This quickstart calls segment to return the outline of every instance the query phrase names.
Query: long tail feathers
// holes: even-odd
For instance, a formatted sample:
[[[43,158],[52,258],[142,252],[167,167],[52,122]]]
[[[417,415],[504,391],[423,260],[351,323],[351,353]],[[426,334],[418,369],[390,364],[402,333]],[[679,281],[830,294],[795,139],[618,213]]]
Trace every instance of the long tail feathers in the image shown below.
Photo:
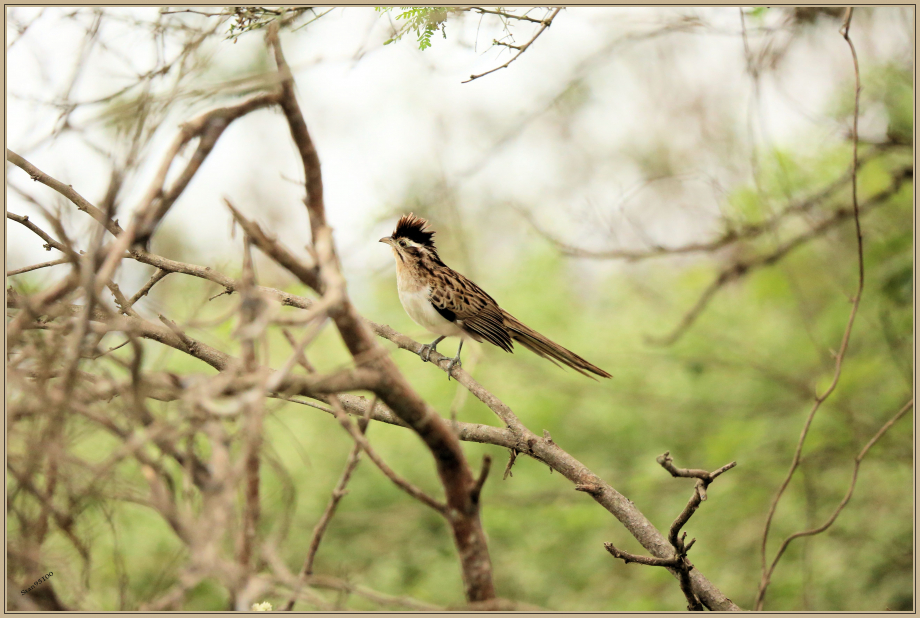
[[[513,340],[519,343],[536,354],[553,362],[558,361],[570,367],[581,374],[594,379],[591,373],[604,378],[610,378],[611,374],[592,364],[576,354],[550,340],[534,330],[528,327],[503,310],[504,325],[509,331]]]

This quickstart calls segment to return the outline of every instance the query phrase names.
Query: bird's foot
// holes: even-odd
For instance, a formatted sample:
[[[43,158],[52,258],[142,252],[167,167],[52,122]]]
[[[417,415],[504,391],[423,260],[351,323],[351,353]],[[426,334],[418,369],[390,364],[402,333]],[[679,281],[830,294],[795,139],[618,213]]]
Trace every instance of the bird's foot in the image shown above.
[[[462,362],[458,356],[451,359],[446,369],[448,376],[448,380],[450,380],[451,374],[452,369],[456,366],[462,366]]]
[[[419,352],[419,355],[423,362],[430,362],[430,355],[432,351],[436,351],[436,345],[429,344],[425,344]]]

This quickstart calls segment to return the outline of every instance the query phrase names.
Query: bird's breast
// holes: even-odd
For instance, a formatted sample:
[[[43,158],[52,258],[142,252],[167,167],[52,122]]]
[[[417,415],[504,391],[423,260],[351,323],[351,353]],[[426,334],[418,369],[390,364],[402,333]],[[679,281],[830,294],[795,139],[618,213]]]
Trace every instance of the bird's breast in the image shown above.
[[[400,278],[398,278],[398,293],[402,305],[412,320],[417,324],[436,334],[446,336],[461,336],[463,332],[459,325],[444,318],[434,307],[429,299],[431,289],[426,285],[419,285],[414,282],[408,285]]]

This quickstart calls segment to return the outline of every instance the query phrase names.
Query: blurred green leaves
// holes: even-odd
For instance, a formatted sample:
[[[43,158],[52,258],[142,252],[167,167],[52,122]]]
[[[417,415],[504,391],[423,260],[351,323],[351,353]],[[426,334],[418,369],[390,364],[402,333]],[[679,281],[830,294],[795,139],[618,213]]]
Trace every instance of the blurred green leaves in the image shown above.
[[[396,20],[404,22],[395,35],[383,43],[387,45],[400,40],[407,33],[411,31],[416,33],[420,51],[431,47],[431,36],[440,30],[442,37],[446,39],[446,31],[447,9],[440,7],[400,7],[401,12],[396,16]],[[390,12],[396,7],[375,7],[375,10],[382,14]]]

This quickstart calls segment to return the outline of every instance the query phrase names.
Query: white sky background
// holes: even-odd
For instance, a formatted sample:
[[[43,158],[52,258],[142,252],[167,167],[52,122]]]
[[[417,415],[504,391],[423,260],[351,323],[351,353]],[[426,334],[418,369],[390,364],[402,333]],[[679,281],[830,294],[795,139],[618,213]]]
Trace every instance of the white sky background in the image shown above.
[[[391,22],[368,8],[337,9],[302,30],[281,35],[285,53],[297,79],[299,99],[322,162],[327,212],[352,290],[359,292],[364,277],[392,277],[390,252],[376,240],[390,231],[413,188],[423,188],[419,199],[433,201],[451,195],[461,230],[479,235],[477,271],[512,258],[519,243],[535,239],[526,222],[504,205],[525,206],[545,228],[577,244],[597,248],[643,246],[635,225],[658,244],[675,245],[713,235],[725,194],[751,178],[748,117],[754,103],[752,80],[746,69],[738,8],[566,8],[527,52],[510,67],[464,85],[461,80],[504,63],[511,52],[489,46],[501,33],[497,18],[469,15],[448,21],[446,41],[436,34],[431,48],[419,52],[413,33],[386,47]],[[163,228],[185,237],[179,258],[214,266],[238,265],[240,235],[230,240],[230,219],[221,199],[226,195],[291,247],[300,249],[310,238],[301,187],[281,177],[300,179],[303,172],[281,113],[263,110],[233,123],[164,222]],[[109,163],[74,133],[45,141],[59,112],[35,101],[51,101],[62,92],[72,75],[86,28],[93,20],[90,8],[73,21],[61,17],[74,9],[48,8],[20,39],[8,20],[7,87],[7,146],[95,203],[101,200],[109,179]],[[764,75],[753,119],[756,143],[811,151],[846,138],[846,128],[828,118],[833,94],[852,81],[852,61],[846,44],[830,20],[796,35],[777,71]],[[864,68],[911,52],[912,8],[876,9],[872,20],[855,18],[852,34]],[[105,96],[132,80],[134,72],[97,46],[71,96],[78,102]],[[124,223],[140,199],[180,123],[207,108],[198,107],[163,124],[146,162],[122,192],[118,218]],[[235,45],[216,36],[210,43],[216,50],[208,79],[239,77],[239,67],[251,67],[264,44],[260,32],[243,35]],[[111,50],[129,57],[138,74],[153,65],[152,46],[129,27],[106,21],[99,37]],[[17,224],[7,222],[8,269],[56,258],[42,249],[39,239]],[[575,77],[582,77],[587,95],[569,118],[549,106]],[[30,182],[22,171],[8,164],[8,180],[50,206],[56,199],[50,189]],[[639,41],[636,36],[689,17],[700,18],[707,26]],[[772,9],[761,23],[747,19],[752,50],[759,52],[767,41],[755,26],[775,27],[784,15]],[[677,178],[639,190],[663,152]],[[870,108],[861,122],[861,136],[883,139],[886,123]],[[41,215],[17,194],[7,190],[7,208],[18,214]],[[156,17],[157,8],[112,8],[107,10],[146,21]],[[92,126],[84,135],[105,150],[116,150],[107,134]],[[517,44],[530,40],[535,24],[513,25]],[[572,267],[590,275],[612,266],[580,260]],[[29,21],[40,9],[14,8],[7,14],[19,22]],[[88,217],[72,209],[71,221],[90,230]],[[92,117],[91,109],[73,116],[78,127]],[[45,277],[59,277],[67,266],[44,270]],[[774,47],[790,39],[781,34],[771,38]],[[446,261],[461,267],[460,256],[444,255]],[[188,14],[189,24],[208,19]],[[455,232],[441,227],[440,238]]]

